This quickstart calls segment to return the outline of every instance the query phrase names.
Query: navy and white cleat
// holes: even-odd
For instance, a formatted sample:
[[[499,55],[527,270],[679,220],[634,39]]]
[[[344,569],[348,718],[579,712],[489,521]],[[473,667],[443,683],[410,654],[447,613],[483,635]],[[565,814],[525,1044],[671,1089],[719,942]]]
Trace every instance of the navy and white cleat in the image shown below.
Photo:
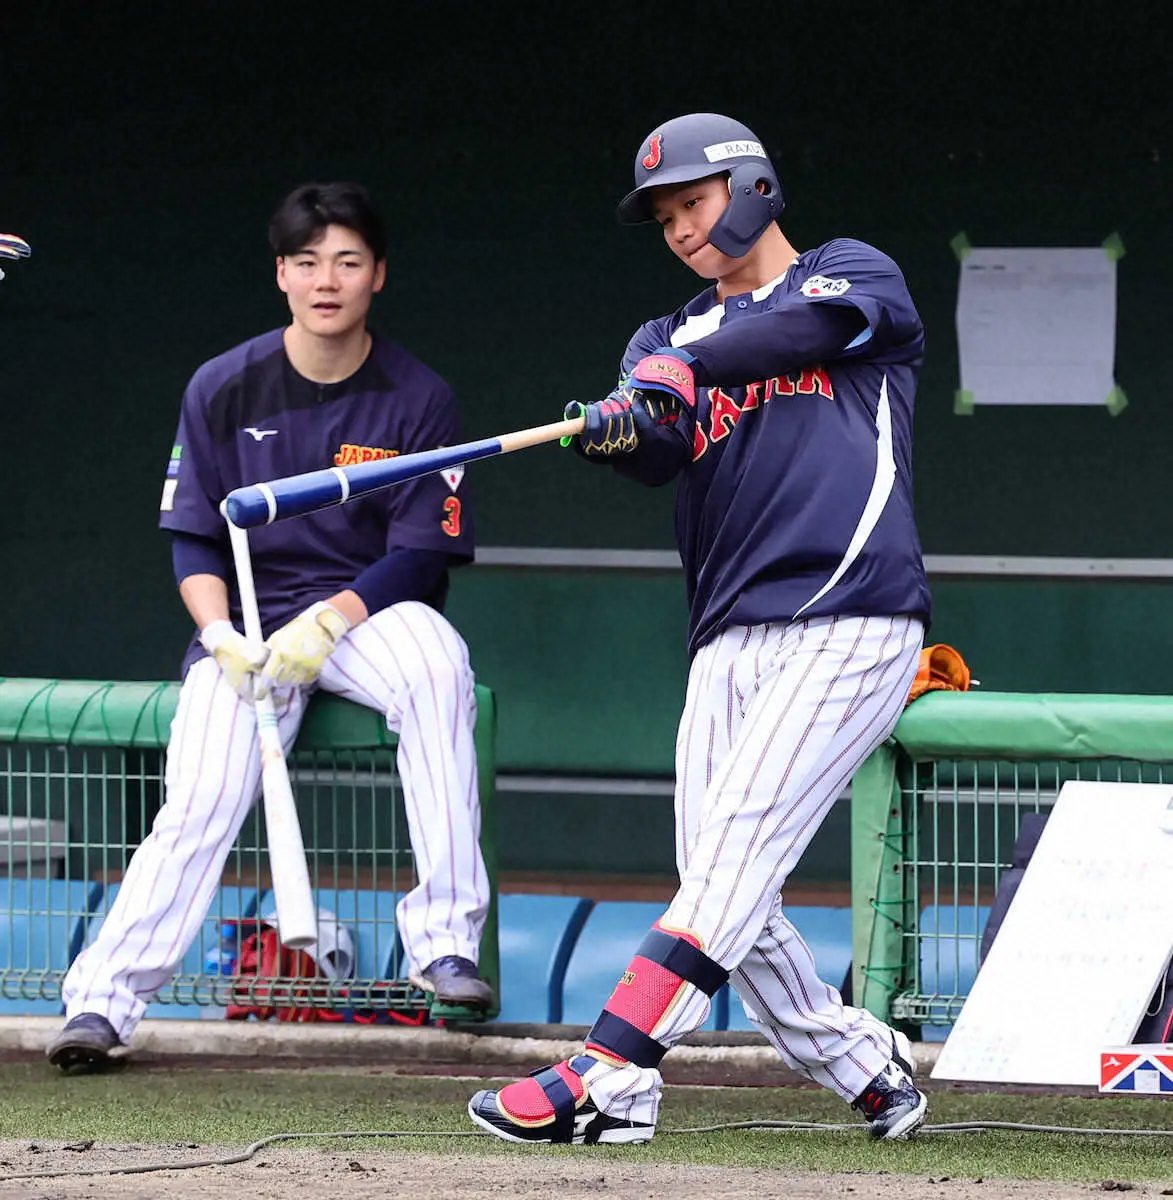
[[[896,1034],[893,1038],[893,1056],[890,1062],[868,1085],[850,1107],[863,1113],[870,1126],[869,1131],[872,1137],[879,1140],[902,1140],[911,1137],[924,1122],[928,1098],[914,1084],[910,1044],[904,1035]]]
[[[409,979],[414,985],[432,994],[437,1002],[450,1006],[487,1009],[492,1005],[494,994],[490,985],[479,978],[477,967],[471,960],[458,956],[445,956],[436,960],[420,972],[410,972]]]
[[[483,1090],[476,1093],[469,1102],[468,1113],[474,1123],[497,1137],[510,1142],[528,1144],[636,1144],[651,1141],[656,1126],[613,1117],[599,1111],[591,1097],[582,1076],[599,1061],[590,1056],[581,1055],[566,1062],[544,1068],[497,1091]]]
[[[66,1072],[89,1073],[98,1072],[110,1065],[111,1053],[121,1045],[117,1034],[106,1017],[92,1013],[82,1013],[70,1020],[45,1051],[51,1064]]]

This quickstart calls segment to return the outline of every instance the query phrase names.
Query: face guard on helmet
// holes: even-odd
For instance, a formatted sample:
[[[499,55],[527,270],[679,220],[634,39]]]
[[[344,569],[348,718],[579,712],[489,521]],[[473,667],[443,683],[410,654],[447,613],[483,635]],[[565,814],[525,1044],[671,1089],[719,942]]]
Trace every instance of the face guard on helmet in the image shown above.
[[[626,225],[652,221],[651,190],[657,186],[682,184],[721,174],[728,175],[730,202],[709,233],[707,241],[728,257],[741,257],[749,251],[770,223],[779,217],[784,207],[780,184],[768,155],[751,130],[741,123],[719,114],[695,113],[675,118],[658,127],[642,144],[635,160],[635,187],[618,205],[619,220]]]

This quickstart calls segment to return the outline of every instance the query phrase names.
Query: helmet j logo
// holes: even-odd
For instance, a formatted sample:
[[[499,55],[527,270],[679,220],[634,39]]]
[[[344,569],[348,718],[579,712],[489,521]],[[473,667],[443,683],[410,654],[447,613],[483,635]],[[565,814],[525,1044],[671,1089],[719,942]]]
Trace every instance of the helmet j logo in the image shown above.
[[[657,133],[651,138],[648,152],[641,160],[641,165],[650,172],[660,165],[662,158],[662,134]]]

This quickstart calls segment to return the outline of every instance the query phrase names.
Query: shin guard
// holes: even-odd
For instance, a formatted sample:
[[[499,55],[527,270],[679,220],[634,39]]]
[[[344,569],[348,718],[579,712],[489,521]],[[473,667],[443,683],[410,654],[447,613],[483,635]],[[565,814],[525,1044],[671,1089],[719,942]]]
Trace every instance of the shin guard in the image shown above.
[[[701,951],[699,938],[690,931],[664,930],[658,921],[645,937],[586,1039],[586,1052],[611,1061],[626,1061],[642,1068],[656,1068],[669,1047],[652,1036],[664,1017],[675,1007],[687,987],[692,985],[711,998],[728,979],[730,973]]]

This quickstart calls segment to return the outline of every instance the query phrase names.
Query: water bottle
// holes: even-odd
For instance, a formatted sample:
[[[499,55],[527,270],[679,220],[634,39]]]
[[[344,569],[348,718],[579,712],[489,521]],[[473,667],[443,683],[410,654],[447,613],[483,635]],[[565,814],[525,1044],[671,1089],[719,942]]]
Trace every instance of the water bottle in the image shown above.
[[[218,939],[208,950],[205,956],[203,971],[205,975],[216,977],[231,977],[236,974],[238,955],[238,932],[234,925],[226,923],[220,926]],[[200,1017],[204,1019],[223,1019],[226,1014],[226,1006],[214,1003],[200,1007]]]

